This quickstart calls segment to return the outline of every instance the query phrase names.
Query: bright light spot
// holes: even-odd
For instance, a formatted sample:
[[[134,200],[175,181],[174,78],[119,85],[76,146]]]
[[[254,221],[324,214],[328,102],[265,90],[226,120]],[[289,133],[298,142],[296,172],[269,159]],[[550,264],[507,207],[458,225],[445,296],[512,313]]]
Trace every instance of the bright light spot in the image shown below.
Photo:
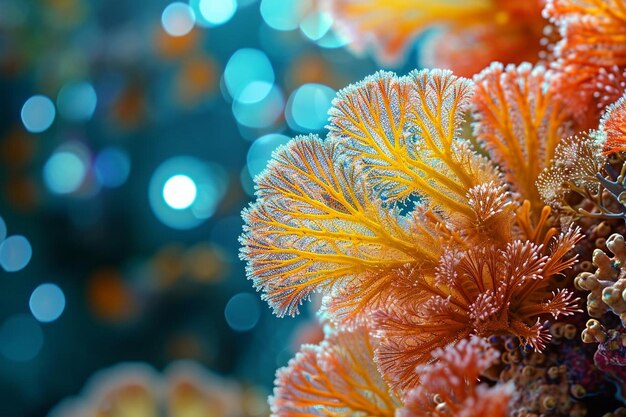
[[[195,23],[195,14],[191,8],[187,4],[180,2],[175,2],[168,5],[163,11],[161,19],[164,30],[171,36],[183,36],[187,34],[192,30]]]
[[[287,144],[290,140],[290,138],[281,134],[269,134],[259,138],[253,142],[248,151],[247,156],[247,167],[251,177],[253,178],[264,170],[273,153],[279,146]]]
[[[249,85],[253,83],[261,83],[252,88],[257,92],[252,97],[257,101],[263,99],[270,91],[271,86],[274,84],[275,78],[274,70],[270,61],[264,52],[256,49],[238,49],[231,57],[226,65],[224,72],[224,81],[231,97],[238,101],[240,96]],[[246,93],[249,97],[250,92]]]
[[[17,235],[6,238],[0,245],[0,266],[8,272],[16,272],[26,267],[32,256],[32,249],[28,240],[24,236]]]
[[[155,171],[151,178],[148,193],[150,205],[154,213],[159,220],[168,226],[177,229],[189,229],[197,226],[213,215],[226,190],[228,175],[222,167],[216,164],[204,162],[192,157],[180,156],[166,160]]]
[[[274,29],[282,31],[287,31],[297,29],[300,21],[304,13],[310,6],[309,1],[299,0],[261,0],[260,10],[261,14],[266,24]]]
[[[166,203],[171,207],[175,209],[185,209],[192,205],[196,198],[197,194],[197,189],[193,180],[187,176],[183,175],[175,175],[166,182],[163,188],[163,197]]]
[[[94,168],[96,177],[102,186],[113,188],[118,187],[125,183],[130,173],[130,160],[128,155],[124,150],[114,147],[110,147],[101,151],[97,156],[94,163]]]
[[[63,151],[58,151],[53,154],[45,164],[43,173],[45,182],[48,188],[53,192],[59,194],[68,194],[77,190],[83,182],[86,174],[87,168],[82,158],[77,154],[68,149]]]
[[[234,101],[232,107],[233,114],[239,124],[247,127],[256,128],[263,128],[268,127],[275,123],[281,115],[284,108],[284,99],[281,91],[274,85],[269,93],[260,101],[250,103],[246,103],[238,101]]]
[[[270,83],[262,81],[253,81],[245,86],[243,90],[237,98],[237,101],[244,104],[251,104],[256,103],[264,99],[269,94],[272,89],[273,85]]]
[[[35,319],[25,314],[19,314],[11,317],[6,320],[0,328],[0,351],[7,359],[18,362],[23,362],[32,360],[41,350],[44,341],[42,329]]]
[[[318,84],[304,84],[292,93],[288,101],[286,116],[287,122],[292,129],[306,132],[319,130],[323,128],[327,122],[328,118],[328,112],[332,105],[332,101],[337,93],[334,90],[324,85]]]
[[[224,310],[224,314],[227,324],[234,330],[240,332],[248,331],[255,327],[260,317],[261,311],[257,296],[250,293],[239,293],[232,297],[228,302]]]
[[[25,127],[29,132],[38,133],[45,131],[50,127],[54,120],[56,112],[53,102],[48,97],[41,95],[36,95],[29,98],[24,104],[21,111],[21,118]]]
[[[237,9],[237,0],[200,0],[199,7],[201,15],[209,24],[216,25],[220,25],[225,23],[233,17]]]
[[[328,13],[322,12],[315,12],[317,13],[312,13],[305,17],[300,23],[300,29],[309,39],[316,41],[322,38],[330,29],[333,23],[333,19]]]
[[[97,98],[95,90],[91,84],[87,82],[73,82],[65,85],[59,92],[57,99],[57,105],[60,115],[69,120],[74,121],[86,121],[91,118],[96,108],[97,102]]]
[[[350,43],[350,38],[346,37],[348,36],[341,35],[335,31],[329,30],[316,42],[320,47],[329,49],[333,49],[342,47]]]
[[[51,322],[59,318],[65,308],[65,297],[63,291],[55,284],[48,283],[39,285],[33,292],[30,297],[29,306],[34,317],[41,322]]]

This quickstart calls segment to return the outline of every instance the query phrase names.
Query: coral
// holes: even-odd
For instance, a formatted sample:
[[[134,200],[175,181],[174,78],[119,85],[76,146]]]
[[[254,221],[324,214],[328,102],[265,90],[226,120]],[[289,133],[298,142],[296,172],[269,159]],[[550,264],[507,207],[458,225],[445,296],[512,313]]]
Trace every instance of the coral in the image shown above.
[[[626,31],[626,3],[622,0],[548,0],[544,13],[559,30],[562,39],[556,44],[554,52],[556,58],[553,65],[560,74],[558,91],[562,100],[570,104],[576,113],[576,122],[581,130],[593,128],[599,116],[606,106],[618,99],[623,93],[626,80],[626,47],[623,41]]]
[[[277,417],[290,416],[369,416],[392,417],[400,404],[399,400],[390,390],[381,377],[372,359],[373,349],[367,328],[362,327],[351,331],[331,332],[320,345],[305,345],[301,350],[289,363],[287,367],[277,370],[275,394],[270,399],[272,415]]]
[[[376,358],[384,374],[394,387],[404,390],[415,385],[420,377],[413,372],[416,366],[427,361],[432,350],[460,340],[471,334],[487,337],[494,335],[507,334],[518,336],[523,345],[529,344],[535,350],[542,350],[551,337],[539,318],[551,314],[555,319],[562,315],[566,316],[578,311],[577,300],[568,289],[555,290],[550,279],[572,266],[576,259],[566,256],[580,238],[578,231],[573,229],[563,232],[552,240],[547,248],[528,242],[514,241],[501,248],[493,246],[471,249],[464,253],[453,251],[442,259],[433,283],[417,277],[407,277],[407,285],[416,293],[424,292],[430,295],[426,302],[420,302],[418,298],[408,299],[405,304],[396,303],[390,307],[379,310],[374,317],[381,341]]]
[[[539,197],[535,183],[540,173],[550,162],[554,156],[557,145],[562,137],[569,136],[567,104],[554,99],[555,91],[553,86],[554,74],[542,66],[533,67],[527,63],[517,66],[494,63],[475,77],[476,92],[473,98],[474,133],[478,140],[483,142],[493,161],[502,166],[513,191],[518,192],[524,199],[528,199],[533,207],[541,208],[543,205]]]
[[[418,366],[416,372],[420,377],[420,386],[409,391],[405,399],[403,408],[397,413],[397,417],[415,417],[419,416],[440,417],[452,416],[457,417],[476,417],[481,416],[504,417],[508,415],[507,410],[512,393],[512,385],[504,384],[493,387],[479,383],[480,375],[496,362],[499,356],[499,352],[491,347],[486,341],[478,337],[472,337],[461,341],[444,349],[437,350],[432,353],[433,363]]]
[[[626,300],[623,295],[626,285],[626,279],[622,270],[626,257],[626,244],[622,235],[613,234],[606,241],[606,248],[614,254],[612,258],[600,249],[596,249],[593,254],[593,265],[598,268],[594,273],[582,272],[576,277],[574,282],[577,289],[589,292],[587,299],[587,310],[590,316],[596,318],[600,318],[609,310],[621,319],[622,324],[626,326]]]
[[[152,368],[144,364],[134,363],[120,364],[100,372],[93,376],[80,396],[63,401],[50,412],[49,417],[75,417],[96,416],[109,417],[136,416],[155,417],[159,416],[176,417],[195,415],[223,417],[245,416],[256,417],[267,415],[267,407],[258,403],[263,394],[259,390],[249,389],[245,390],[235,381],[223,378],[208,371],[193,362],[182,361],[174,363],[167,368],[164,375],[157,374]]]
[[[536,61],[542,48],[540,41],[544,36],[545,20],[541,17],[542,0],[533,0],[521,3],[502,0],[484,0],[471,2],[456,0],[437,2],[418,0],[403,1],[361,0],[328,0],[322,4],[334,19],[336,30],[350,41],[351,48],[361,54],[369,47],[373,47],[376,58],[385,63],[392,63],[400,61],[410,43],[421,33],[428,29],[438,29],[420,49],[422,61],[428,67],[451,68],[459,75],[470,76],[479,71],[493,60],[503,61],[507,63],[518,63],[527,60]]]
[[[600,123],[600,131],[604,133],[605,139],[604,147],[605,153],[609,154],[626,150],[626,97],[622,97],[612,105],[608,107]]]

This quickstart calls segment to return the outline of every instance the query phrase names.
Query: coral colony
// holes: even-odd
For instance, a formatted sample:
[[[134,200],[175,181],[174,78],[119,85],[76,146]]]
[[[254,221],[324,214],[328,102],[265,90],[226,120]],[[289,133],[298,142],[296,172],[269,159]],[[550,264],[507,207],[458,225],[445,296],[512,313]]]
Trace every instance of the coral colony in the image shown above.
[[[540,62],[504,65],[494,61],[470,80],[443,69],[416,70],[404,76],[381,71],[339,92],[330,111],[327,137],[300,136],[276,151],[266,170],[255,179],[257,201],[244,211],[245,227],[241,242],[249,278],[278,316],[296,315],[302,302],[318,292],[324,296],[319,316],[325,327],[325,340],[318,345],[307,345],[278,373],[270,405],[274,416],[625,416],[626,371],[626,98],[621,98],[626,88],[626,0],[550,0],[540,12],[534,2],[492,1],[404,1],[341,1],[332,2],[340,25],[349,25],[354,38],[373,40],[390,57],[428,20],[452,10],[454,19],[439,37],[449,59],[436,60],[446,67],[457,55],[466,54],[459,70],[465,74],[475,49],[463,52],[465,40],[454,41],[450,38],[477,37],[488,44],[490,38],[502,36],[503,48],[519,48],[520,57],[541,47],[524,44],[535,37],[536,22],[552,25],[559,37],[547,46]],[[514,25],[485,26],[480,22],[491,17]],[[523,42],[511,42],[517,32],[528,34]],[[498,51],[490,50],[480,56],[498,57]]]

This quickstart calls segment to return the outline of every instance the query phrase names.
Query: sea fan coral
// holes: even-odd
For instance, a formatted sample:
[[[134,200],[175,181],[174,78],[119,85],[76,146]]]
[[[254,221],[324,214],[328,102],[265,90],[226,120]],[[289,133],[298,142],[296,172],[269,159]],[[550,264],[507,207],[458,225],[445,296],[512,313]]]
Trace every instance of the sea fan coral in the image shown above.
[[[528,64],[505,66],[495,63],[475,77],[476,85],[476,93],[473,99],[475,123],[474,132],[477,138],[484,143],[494,161],[503,167],[508,182],[512,185],[512,189],[531,202],[532,207],[539,208],[543,207],[534,183],[543,169],[550,163],[560,139],[569,135],[566,103],[555,100],[554,81],[554,74],[542,66],[533,67]]]
[[[370,416],[393,417],[400,404],[399,400],[381,378],[372,359],[373,349],[369,333],[367,328],[359,328],[352,331],[331,333],[319,346],[307,345],[289,362],[288,367],[278,370],[274,395],[270,400],[273,416],[282,417],[298,415],[305,416]]]
[[[257,177],[256,201],[246,211],[241,257],[247,261],[247,275],[279,316],[297,314],[300,303],[316,291],[323,294],[321,316],[327,325],[326,340],[318,346],[306,346],[278,376],[272,411],[276,415],[514,416],[593,416],[618,409],[611,385],[626,386],[620,379],[626,372],[626,327],[614,317],[612,324],[590,321],[581,338],[577,337],[587,319],[575,290],[589,291],[588,314],[600,319],[609,309],[623,318],[622,240],[608,235],[626,232],[625,98],[609,104],[624,94],[622,51],[626,51],[621,21],[626,5],[618,0],[550,0],[546,12],[563,35],[551,63],[509,65],[493,63],[470,80],[443,70],[416,70],[403,77],[383,70],[339,92],[330,111],[327,138],[299,137],[277,150],[264,173]],[[439,19],[443,9],[451,11],[449,33],[466,33],[497,10],[530,11],[514,2],[442,3],[409,2],[337,1],[332,6],[337,16],[356,16],[351,30],[377,32],[399,10],[406,12],[395,26],[376,39],[393,50],[400,49],[408,33]],[[603,254],[607,248],[616,255],[614,260]],[[594,248],[595,275],[589,259]]]
[[[626,2],[621,0],[548,0],[544,13],[559,30],[561,37],[554,50],[555,59],[553,66],[559,74],[558,95],[571,106],[576,115],[575,123],[582,131],[594,127],[601,112],[622,95],[626,81],[626,45],[623,40],[626,35]]]
[[[399,62],[411,41],[427,29],[438,29],[420,49],[425,66],[453,69],[458,75],[471,76],[494,60],[512,63],[537,60],[541,49],[540,40],[544,35],[545,20],[541,16],[543,0],[533,0],[521,3],[502,0],[461,1],[451,0],[434,2],[421,0],[401,1],[361,0],[328,0],[321,3],[334,19],[337,31],[349,39],[351,48],[360,53],[373,46],[376,58],[385,63]]]

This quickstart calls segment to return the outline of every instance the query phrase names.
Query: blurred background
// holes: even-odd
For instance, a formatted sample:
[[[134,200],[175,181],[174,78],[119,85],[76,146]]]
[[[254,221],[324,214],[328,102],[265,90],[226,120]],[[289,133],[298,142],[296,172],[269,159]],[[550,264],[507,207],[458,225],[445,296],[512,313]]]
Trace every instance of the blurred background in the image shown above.
[[[176,415],[184,404],[213,396],[234,399],[218,411],[193,415],[267,415],[265,397],[270,393],[276,368],[285,365],[303,342],[317,342],[322,334],[314,319],[315,304],[299,318],[276,319],[245,278],[244,263],[238,259],[238,239],[242,225],[240,211],[253,199],[253,177],[263,169],[273,149],[298,134],[324,133],[328,109],[337,90],[378,69],[372,60],[355,57],[344,48],[346,41],[332,32],[330,16],[317,12],[313,0],[192,0],[188,2],[96,0],[0,0],[0,371],[0,409],[2,416],[88,416],[104,397],[108,415]],[[158,414],[114,414],[114,401],[160,410]],[[416,65],[414,50],[399,73]]]

